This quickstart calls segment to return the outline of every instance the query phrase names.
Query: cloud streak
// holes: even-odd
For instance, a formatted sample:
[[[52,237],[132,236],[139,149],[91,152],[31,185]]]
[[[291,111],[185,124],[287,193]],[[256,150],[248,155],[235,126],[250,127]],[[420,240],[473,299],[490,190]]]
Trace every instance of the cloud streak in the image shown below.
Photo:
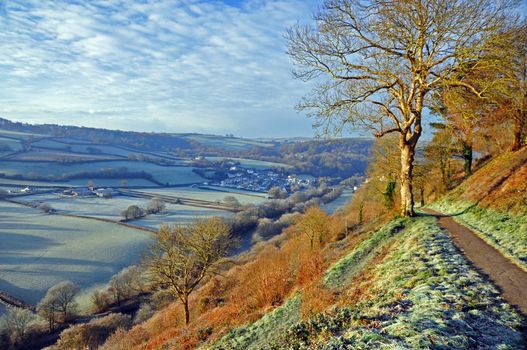
[[[235,6],[219,1],[189,0],[169,0],[132,2],[118,0],[46,2],[36,1],[9,1],[0,6],[0,76],[3,86],[0,96],[0,115],[20,121],[71,124],[148,131],[230,133],[247,136],[287,136],[311,134],[310,121],[293,110],[294,105],[306,92],[308,87],[290,76],[291,65],[286,55],[282,35],[286,28],[309,17],[315,6],[313,2],[298,0],[245,0]]]

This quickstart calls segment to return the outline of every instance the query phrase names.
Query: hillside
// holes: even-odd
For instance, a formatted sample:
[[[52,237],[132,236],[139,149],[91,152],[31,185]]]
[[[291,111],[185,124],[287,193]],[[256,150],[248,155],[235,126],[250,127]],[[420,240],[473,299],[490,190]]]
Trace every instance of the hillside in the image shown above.
[[[192,299],[192,321],[188,326],[182,325],[182,309],[177,303],[168,304],[146,321],[140,322],[128,332],[120,331],[110,338],[103,349],[161,349],[165,348],[184,349],[390,349],[426,348],[443,349],[520,349],[525,347],[525,318],[512,308],[500,295],[500,291],[468,261],[433,217],[425,216],[408,219],[379,218],[361,225],[354,225],[352,231],[342,235],[342,224],[356,215],[349,207],[347,213],[338,213],[326,221],[326,229],[316,249],[310,251],[308,242],[299,227],[290,228],[267,244],[258,246],[223,276],[209,281]],[[525,178],[527,152],[525,148],[515,153],[507,153],[489,162],[432,207],[443,210],[464,211],[454,218],[479,230],[480,235],[522,264],[526,247],[525,228]]]

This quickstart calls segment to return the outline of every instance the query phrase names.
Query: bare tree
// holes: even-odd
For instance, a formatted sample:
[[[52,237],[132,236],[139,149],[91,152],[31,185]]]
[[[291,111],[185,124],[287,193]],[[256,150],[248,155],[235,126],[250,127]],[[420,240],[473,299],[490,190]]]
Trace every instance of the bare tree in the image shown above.
[[[429,93],[443,86],[463,85],[482,98],[486,92],[461,79],[477,65],[481,57],[481,44],[484,38],[492,36],[505,26],[509,8],[514,8],[513,0],[420,0],[416,1],[390,0],[326,0],[320,12],[315,15],[316,27],[296,25],[287,32],[288,53],[299,68],[293,74],[304,81],[316,80],[317,85],[312,94],[300,102],[299,109],[311,109],[317,120],[316,125],[327,135],[341,131],[345,125],[366,127],[373,130],[375,137],[381,137],[392,132],[399,133],[401,201],[401,215],[414,216],[414,200],[412,192],[412,175],[415,150],[423,129],[422,123]]]
[[[150,200],[150,201],[147,207],[146,212],[149,214],[155,214],[163,211],[166,207],[165,202],[159,198],[155,197]]]
[[[56,314],[60,314],[62,317],[62,321],[67,321],[71,315],[75,313],[78,305],[75,301],[75,298],[81,289],[77,285],[70,281],[64,281],[50,288],[44,297],[37,306],[37,310],[42,316],[48,320],[50,331],[57,320]]]
[[[31,322],[36,318],[30,310],[14,307],[8,307],[6,315],[3,318],[7,332],[9,333],[10,339],[12,343],[19,343],[23,341],[27,334],[30,322]]]
[[[154,236],[155,241],[151,247],[146,263],[151,281],[161,287],[166,288],[177,298],[182,302],[185,312],[185,321],[188,325],[190,319],[188,297],[206,276],[218,273],[218,267],[227,260],[224,259],[235,242],[232,236],[229,225],[221,218],[210,218],[205,220],[198,220],[187,226],[182,225],[166,226],[162,227]]]
[[[136,295],[142,291],[142,281],[141,276],[142,272],[140,270],[137,266],[129,266],[120,271],[120,272],[112,277],[109,283],[109,291],[113,294],[115,302],[119,303],[123,300],[125,300],[135,295]]]

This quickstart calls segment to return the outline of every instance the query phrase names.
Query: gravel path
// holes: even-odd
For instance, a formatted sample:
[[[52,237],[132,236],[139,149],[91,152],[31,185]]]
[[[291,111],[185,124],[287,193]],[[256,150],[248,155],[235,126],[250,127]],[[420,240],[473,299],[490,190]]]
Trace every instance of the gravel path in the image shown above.
[[[501,292],[503,298],[510,304],[516,307],[525,316],[527,316],[527,273],[519,267],[506,258],[501,253],[481,239],[478,235],[468,228],[458,223],[451,217],[430,209],[424,209],[425,212],[436,217],[438,221],[439,226],[448,232],[455,244],[474,265],[492,281],[497,285]]]

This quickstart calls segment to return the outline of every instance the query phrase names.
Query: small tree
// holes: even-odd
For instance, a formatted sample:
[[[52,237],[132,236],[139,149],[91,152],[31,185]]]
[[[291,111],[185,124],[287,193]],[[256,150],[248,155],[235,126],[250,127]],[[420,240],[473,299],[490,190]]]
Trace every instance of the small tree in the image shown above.
[[[41,317],[46,321],[48,325],[48,330],[50,334],[53,331],[54,327],[57,322],[57,313],[56,308],[52,300],[48,298],[43,298],[45,299],[41,300],[37,306],[37,314]]]
[[[187,226],[180,225],[164,226],[153,236],[155,241],[151,247],[146,263],[151,281],[161,287],[167,288],[172,294],[182,302],[185,312],[185,321],[187,325],[190,319],[188,297],[206,276],[216,274],[234,243],[229,226],[222,218],[212,218],[204,220],[198,220]]]
[[[268,194],[269,198],[274,199],[283,199],[287,197],[287,193],[277,186],[275,186],[270,189],[269,188]]]
[[[241,205],[237,198],[236,198],[233,196],[227,196],[223,199],[223,203],[226,204],[226,205],[236,209],[240,207]]]
[[[56,316],[57,313],[62,316],[62,321],[67,321],[76,311],[78,306],[75,300],[76,295],[79,293],[80,289],[77,285],[70,281],[64,281],[50,288],[37,307],[38,312],[46,319],[48,320],[50,331],[57,319]]]
[[[309,207],[306,211],[304,215],[300,218],[297,224],[298,230],[308,238],[310,243],[310,248],[312,252],[315,247],[315,241],[317,241],[320,245],[328,234],[328,230],[327,226],[329,221],[329,217],[324,211],[317,207]]]
[[[125,210],[120,214],[127,220],[132,220],[140,218],[145,216],[145,211],[141,208],[135,205],[131,205]]]
[[[5,327],[10,337],[10,341],[13,343],[18,343],[24,340],[26,336],[29,326],[30,322],[34,320],[35,317],[31,311],[26,309],[14,307],[8,307],[7,312],[4,318]]]
[[[147,207],[146,212],[149,214],[155,214],[164,211],[166,207],[165,202],[160,199],[160,198],[155,197],[150,200],[150,201]]]
[[[117,274],[112,277],[109,283],[109,289],[113,295],[115,302],[119,303],[123,300],[128,299],[134,295],[139,293],[142,289],[141,284],[141,272],[137,266],[131,266],[125,268]]]

